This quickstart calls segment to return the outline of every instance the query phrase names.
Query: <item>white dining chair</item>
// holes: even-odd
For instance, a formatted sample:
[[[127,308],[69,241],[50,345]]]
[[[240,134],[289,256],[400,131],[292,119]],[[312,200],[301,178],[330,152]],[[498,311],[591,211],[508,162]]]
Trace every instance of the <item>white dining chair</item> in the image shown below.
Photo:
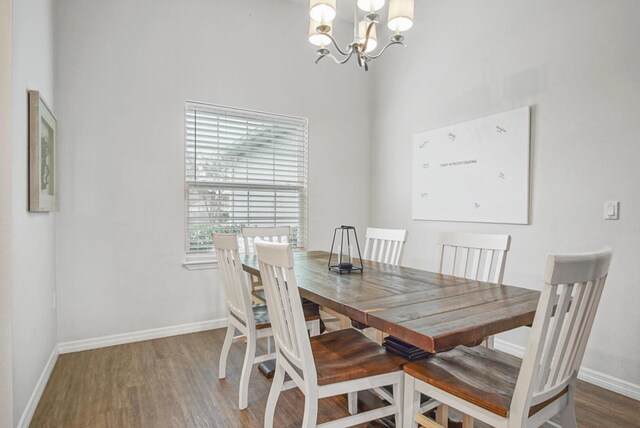
[[[405,427],[414,427],[418,424],[429,427],[446,425],[446,417],[441,417],[438,424],[417,413],[420,392],[464,413],[463,428],[471,428],[475,418],[496,428],[538,427],[551,419],[565,428],[576,428],[574,398],[578,374],[609,268],[612,254],[608,247],[598,252],[573,255],[550,255],[547,259],[543,288],[536,311],[523,361],[504,353],[483,347],[462,347],[405,366]]]
[[[227,332],[223,345],[219,365],[219,379],[224,379],[226,375],[226,364],[231,346],[234,340],[244,336],[246,340],[246,350],[240,382],[239,395],[239,409],[245,409],[248,405],[248,391],[250,375],[254,364],[273,359],[276,355],[270,351],[270,340],[268,344],[267,354],[256,357],[256,343],[258,338],[270,338],[273,333],[266,306],[252,304],[246,277],[243,270],[239,252],[238,239],[235,234],[217,234],[212,235],[226,300],[226,305],[228,312]],[[312,335],[319,335],[319,314],[307,310],[302,321],[303,328],[310,330]],[[236,330],[243,336],[235,336]]]
[[[511,236],[506,234],[483,234],[451,232],[440,234],[438,244],[438,256],[437,267],[439,273],[487,282],[501,284],[503,280],[507,254],[510,248]],[[494,337],[490,336],[485,341],[485,345],[494,348]]]
[[[363,259],[394,265],[400,265],[402,256],[403,248],[406,241],[407,231],[399,229],[385,229],[368,227],[366,231],[366,237],[365,246],[363,254]]]
[[[507,254],[510,248],[511,236],[503,234],[454,233],[444,233],[439,236],[438,244],[439,248],[437,265],[439,273],[487,282],[502,284]]]
[[[401,367],[406,361],[400,357],[389,353],[355,329],[341,330],[309,338],[305,328],[303,314],[290,245],[266,242],[256,240],[256,248],[276,345],[276,370],[266,407],[264,427],[269,428],[273,427],[277,399],[284,388],[296,386],[306,395],[302,428],[319,427],[347,427],[388,416],[394,415],[399,426],[402,420],[403,374]],[[390,404],[358,414],[355,409],[350,408],[351,415],[325,424],[317,425],[318,399],[374,388],[384,395]],[[393,393],[389,394],[382,386],[392,385]],[[291,378],[291,382],[284,386],[285,374]]]
[[[287,243],[291,241],[291,230],[290,226],[277,226],[273,227],[269,226],[252,226],[248,227],[242,227],[241,233],[243,238],[244,254],[255,254],[254,242],[256,238],[272,242],[276,242]],[[251,282],[252,299],[254,303],[264,302],[264,297],[261,292],[262,286],[260,278],[252,275],[249,275]]]
[[[242,234],[244,245],[244,252],[247,254],[255,253],[254,240],[258,238],[264,241],[287,243],[291,241],[291,230],[290,226],[277,226],[273,227],[253,226],[242,227]]]

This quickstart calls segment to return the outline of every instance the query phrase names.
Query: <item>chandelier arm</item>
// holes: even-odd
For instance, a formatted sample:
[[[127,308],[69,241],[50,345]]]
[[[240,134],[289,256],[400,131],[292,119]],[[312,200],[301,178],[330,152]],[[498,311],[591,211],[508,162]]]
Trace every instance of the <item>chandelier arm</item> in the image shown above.
[[[376,59],[382,55],[387,49],[388,48],[393,45],[401,45],[405,47],[406,48],[407,46],[402,42],[391,42],[382,48],[382,49],[378,54],[374,55],[372,55],[366,54],[367,57],[371,59]]]
[[[337,61],[337,63],[341,65],[344,64],[349,61],[352,56],[354,51],[352,50],[350,50],[349,54],[347,56],[344,60],[340,61]],[[335,61],[335,56],[334,59]]]
[[[321,55],[315,60],[315,64],[317,64],[324,58],[328,55],[330,54],[323,54]]]
[[[353,49],[352,44],[348,46],[347,52],[342,51],[337,42],[331,35],[327,33],[323,33],[323,35],[327,36],[331,41],[339,53],[344,56],[348,56],[352,54],[353,53]]]
[[[320,60],[326,57],[329,57],[334,60],[335,63],[340,65],[344,64],[349,61],[353,54],[353,50],[342,60],[338,60],[334,55],[329,53],[321,55],[320,57],[316,59],[315,63],[318,64]]]
[[[367,47],[370,39],[370,35],[372,28],[375,24],[373,21],[368,24],[367,29],[365,35],[365,39],[362,50],[364,51],[362,52],[366,52]]]

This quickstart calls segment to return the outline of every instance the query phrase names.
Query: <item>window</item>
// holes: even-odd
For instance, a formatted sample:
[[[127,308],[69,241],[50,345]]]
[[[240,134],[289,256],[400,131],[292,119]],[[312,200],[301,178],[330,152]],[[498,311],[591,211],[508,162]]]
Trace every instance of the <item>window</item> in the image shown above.
[[[307,153],[308,125],[305,119],[199,103],[187,102],[185,124],[186,243],[186,251],[188,255],[209,254],[214,250],[211,237],[211,232],[240,233],[243,226],[273,226],[290,225],[292,233],[291,242],[295,248],[302,249],[306,244],[307,204]]]

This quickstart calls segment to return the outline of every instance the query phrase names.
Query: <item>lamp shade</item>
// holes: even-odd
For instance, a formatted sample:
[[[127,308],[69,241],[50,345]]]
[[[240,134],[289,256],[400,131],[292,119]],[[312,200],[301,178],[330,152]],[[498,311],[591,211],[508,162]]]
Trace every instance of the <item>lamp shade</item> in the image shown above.
[[[373,24],[370,32],[366,50],[367,53],[371,52],[376,49],[377,45],[377,37],[376,28],[375,24]],[[359,22],[359,43],[364,45],[365,41],[368,23],[363,20]]]
[[[390,0],[389,13],[387,27],[394,32],[400,32],[408,30],[412,27],[414,15],[414,0]]]
[[[330,38],[324,33],[318,32],[317,27],[323,25],[318,22],[310,19],[309,32],[309,42],[314,45],[319,46],[325,46],[330,44],[331,42]],[[329,27],[328,35],[332,35],[332,30],[333,28],[331,22],[323,24]]]
[[[336,16],[336,0],[310,0],[310,11],[309,13],[312,20],[322,23],[327,23],[334,20]]]
[[[382,8],[385,4],[385,0],[358,0],[357,3],[358,7],[363,11],[368,13],[370,12],[374,12]]]

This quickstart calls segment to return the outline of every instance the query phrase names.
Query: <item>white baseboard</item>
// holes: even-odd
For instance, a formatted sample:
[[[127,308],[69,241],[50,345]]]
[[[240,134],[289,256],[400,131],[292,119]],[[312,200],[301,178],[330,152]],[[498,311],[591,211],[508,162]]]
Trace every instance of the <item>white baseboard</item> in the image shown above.
[[[39,378],[17,425],[15,426],[18,428],[27,428],[29,425],[45,388],[58,357],[58,349],[54,348]]]
[[[514,344],[501,339],[495,338],[494,341],[494,345],[495,349],[496,349],[509,354],[517,357],[521,359],[524,357],[525,352],[525,348],[519,345]]]
[[[62,354],[100,348],[117,345],[178,335],[198,332],[226,327],[227,323],[227,318],[207,321],[153,329],[113,335],[67,342],[59,343],[58,348],[58,352]]]
[[[630,382],[599,372],[583,367],[581,367],[578,378],[582,380],[620,394],[640,401],[640,385],[634,384]]]
[[[582,366],[578,374],[578,378],[584,381],[631,398],[640,400],[640,385],[635,384]],[[524,347],[499,339],[495,339],[494,345],[496,349],[523,359],[525,351]]]

